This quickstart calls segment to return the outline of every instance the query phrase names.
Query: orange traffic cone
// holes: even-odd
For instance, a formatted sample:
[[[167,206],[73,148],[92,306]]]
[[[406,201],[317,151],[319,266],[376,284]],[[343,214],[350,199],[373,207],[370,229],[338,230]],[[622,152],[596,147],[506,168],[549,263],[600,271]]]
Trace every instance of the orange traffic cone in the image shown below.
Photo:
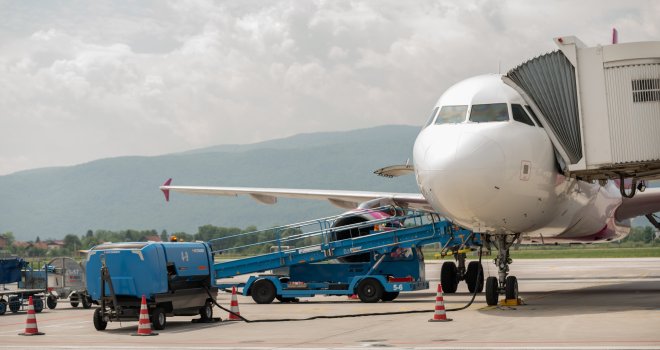
[[[237,297],[236,287],[232,287],[232,294],[231,299],[230,310],[231,312],[229,313],[227,321],[242,321],[242,319],[237,315],[241,315],[240,314]]]
[[[33,298],[32,296],[29,296],[28,303],[27,317],[26,321],[26,325],[24,333],[19,333],[19,335],[29,336],[36,335],[44,335],[45,333],[38,331],[36,316],[34,309]]]
[[[438,288],[436,298],[435,310],[433,318],[428,321],[431,322],[444,322],[451,321],[453,320],[446,317],[446,311],[444,306],[443,293],[441,284],[438,284]]]
[[[138,330],[136,334],[131,335],[138,336],[149,336],[158,335],[158,333],[152,332],[151,325],[149,318],[148,310],[146,301],[146,297],[143,295],[142,297],[140,311],[138,326]]]

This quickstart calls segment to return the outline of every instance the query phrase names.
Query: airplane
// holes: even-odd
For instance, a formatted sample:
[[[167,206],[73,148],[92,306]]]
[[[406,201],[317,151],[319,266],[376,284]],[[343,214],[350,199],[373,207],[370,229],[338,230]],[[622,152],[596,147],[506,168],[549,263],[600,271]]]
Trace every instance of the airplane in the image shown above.
[[[516,277],[509,274],[510,248],[522,240],[538,241],[546,244],[558,242],[604,242],[621,239],[630,232],[630,218],[660,212],[660,188],[648,188],[631,198],[623,197],[617,181],[588,182],[565,176],[560,170],[552,143],[539,120],[520,94],[503,82],[501,74],[488,74],[467,79],[452,86],[442,94],[416,139],[413,148],[413,163],[379,169],[379,173],[388,176],[414,174],[420,193],[403,193],[302,189],[224,187],[172,186],[170,178],[161,188],[168,200],[170,191],[192,194],[235,196],[248,195],[260,203],[275,204],[278,197],[325,200],[343,209],[374,208],[389,204],[436,213],[467,229],[481,234],[483,243],[497,248],[498,277],[490,276],[485,281],[487,305],[497,305],[499,295],[505,295],[506,299],[518,300],[518,283]],[[465,279],[470,290],[482,291],[483,281],[468,282],[465,276],[483,267],[469,264],[465,272],[465,254],[455,254],[459,267],[452,262],[444,262],[441,271],[441,282],[446,293],[455,293],[459,280]]]

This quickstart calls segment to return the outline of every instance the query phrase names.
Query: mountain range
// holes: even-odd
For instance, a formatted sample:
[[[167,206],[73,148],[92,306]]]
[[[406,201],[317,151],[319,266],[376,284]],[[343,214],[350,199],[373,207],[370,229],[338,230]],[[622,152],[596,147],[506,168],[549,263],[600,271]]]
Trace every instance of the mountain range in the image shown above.
[[[405,163],[411,156],[413,143],[419,128],[415,126],[391,125],[350,131],[301,134],[286,138],[245,145],[221,145],[174,154],[147,157],[133,156],[102,159],[74,166],[35,169],[0,176],[0,233],[11,231],[18,240],[61,238],[67,234],[81,235],[90,230],[154,229],[159,231],[196,233],[198,227],[206,224],[242,228],[252,225],[262,228],[336,214],[343,210],[321,201],[282,199],[275,205],[264,205],[245,197],[192,196],[172,193],[171,202],[166,202],[158,187],[170,177],[175,185],[272,187],[417,192],[413,175],[390,179],[374,175],[372,171],[383,166]]]

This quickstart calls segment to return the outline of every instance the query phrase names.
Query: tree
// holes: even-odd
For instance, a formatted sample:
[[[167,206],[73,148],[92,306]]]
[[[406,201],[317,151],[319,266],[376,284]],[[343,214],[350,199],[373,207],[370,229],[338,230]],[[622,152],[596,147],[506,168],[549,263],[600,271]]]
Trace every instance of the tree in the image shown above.
[[[37,236],[35,242],[36,243],[40,243],[41,241],[39,236]]]
[[[13,232],[6,232],[2,234],[1,233],[0,237],[3,237],[7,242],[7,246],[10,248],[15,240],[15,236],[14,238]]]
[[[87,231],[85,237],[93,237],[94,235],[94,233],[91,229]]]
[[[168,230],[163,230],[160,235],[161,240],[164,242],[168,241],[168,236],[169,238],[167,231]]]
[[[648,243],[652,242],[655,238],[655,233],[653,228],[649,226],[642,227],[632,227],[630,234],[622,242],[639,242]]]
[[[79,249],[81,249],[82,245],[81,241],[78,236],[71,234],[69,234],[64,237],[64,248],[70,252],[74,252]]]

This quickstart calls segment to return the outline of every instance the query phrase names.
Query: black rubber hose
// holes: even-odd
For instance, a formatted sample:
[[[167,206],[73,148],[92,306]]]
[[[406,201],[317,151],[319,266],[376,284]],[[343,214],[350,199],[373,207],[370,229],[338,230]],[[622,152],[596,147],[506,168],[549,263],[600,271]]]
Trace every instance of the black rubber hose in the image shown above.
[[[214,299],[207,288],[207,292],[213,303],[219,308],[239,318],[247,323],[281,322],[298,321],[308,321],[318,319],[333,319],[342,318],[365,317],[370,316],[393,315],[403,314],[426,313],[435,312],[435,310],[420,310],[400,311],[376,313],[346,314],[347,315],[316,316],[305,318],[265,319],[261,320],[250,320],[223,307]],[[470,301],[465,305],[459,308],[446,309],[446,311],[458,311],[463,310],[472,305],[478,292],[478,288],[475,288]],[[480,246],[479,253],[479,266],[481,267],[482,255],[482,250]],[[483,269],[484,268],[480,268],[477,275],[477,282],[483,273]],[[226,292],[232,292],[225,289],[222,290]]]

